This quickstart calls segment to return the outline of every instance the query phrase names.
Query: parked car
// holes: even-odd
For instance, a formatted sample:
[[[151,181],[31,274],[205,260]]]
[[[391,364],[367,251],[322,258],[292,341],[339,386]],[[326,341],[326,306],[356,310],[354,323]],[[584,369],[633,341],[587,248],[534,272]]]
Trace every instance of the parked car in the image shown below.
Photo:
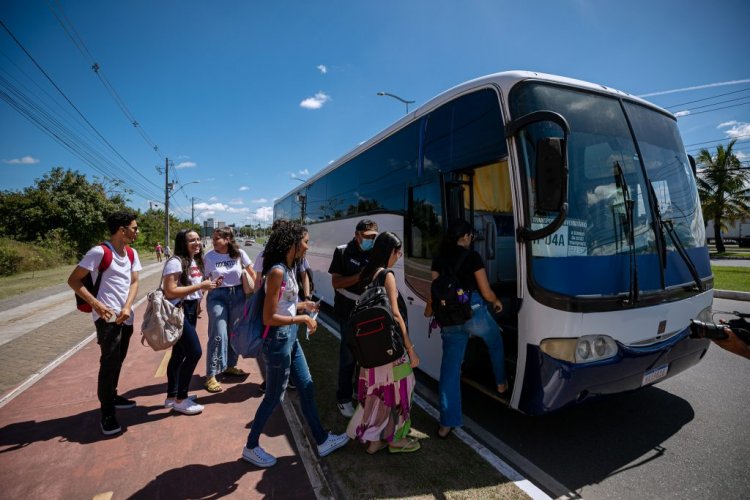
[[[247,240],[245,240],[244,246],[252,246],[253,242],[253,240],[249,239]]]

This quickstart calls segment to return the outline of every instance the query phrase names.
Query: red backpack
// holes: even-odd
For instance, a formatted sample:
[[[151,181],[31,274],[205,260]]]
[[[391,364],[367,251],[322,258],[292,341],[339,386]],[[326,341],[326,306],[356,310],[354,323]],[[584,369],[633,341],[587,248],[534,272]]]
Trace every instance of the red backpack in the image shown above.
[[[95,284],[92,279],[91,273],[87,273],[82,280],[84,287],[96,298],[99,290],[103,272],[110,267],[113,257],[113,249],[108,241],[100,244],[103,249],[104,253],[103,257],[98,267],[98,275]],[[92,306],[77,294],[75,294],[77,309],[82,312],[92,312]],[[126,245],[125,250],[132,266],[135,257],[133,249]]]

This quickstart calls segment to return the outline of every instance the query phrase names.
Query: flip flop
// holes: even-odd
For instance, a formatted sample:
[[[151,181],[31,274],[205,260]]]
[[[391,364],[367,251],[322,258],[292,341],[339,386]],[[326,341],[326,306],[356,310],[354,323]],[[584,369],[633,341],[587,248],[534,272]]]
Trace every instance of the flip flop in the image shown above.
[[[384,441],[381,441],[379,445],[374,451],[370,451],[370,448],[366,449],[366,452],[371,455],[373,455],[384,449],[388,447],[388,443]]]
[[[388,446],[389,453],[408,453],[415,452],[421,449],[421,445],[419,441],[415,438],[410,438],[405,446],[397,447],[392,446]]]

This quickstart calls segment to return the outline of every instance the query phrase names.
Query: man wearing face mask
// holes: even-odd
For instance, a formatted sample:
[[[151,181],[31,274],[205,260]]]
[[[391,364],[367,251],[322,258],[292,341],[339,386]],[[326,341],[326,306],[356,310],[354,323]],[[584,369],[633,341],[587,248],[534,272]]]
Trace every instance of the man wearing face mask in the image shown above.
[[[339,322],[341,335],[337,392],[337,405],[339,410],[344,417],[349,418],[354,414],[354,407],[352,403],[356,362],[347,342],[349,334],[347,323],[349,316],[365,286],[360,279],[361,270],[368,264],[368,256],[378,232],[377,222],[367,219],[363,219],[357,223],[353,239],[347,244],[338,246],[335,251],[329,269],[332,279],[332,285],[335,291],[334,304],[334,311]]]

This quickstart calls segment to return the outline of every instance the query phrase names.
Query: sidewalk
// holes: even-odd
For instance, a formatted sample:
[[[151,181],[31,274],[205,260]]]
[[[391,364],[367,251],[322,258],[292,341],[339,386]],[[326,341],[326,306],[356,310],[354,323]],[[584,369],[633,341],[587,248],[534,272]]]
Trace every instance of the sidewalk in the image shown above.
[[[250,373],[249,377],[223,383],[224,392],[211,395],[202,389],[206,358],[201,360],[190,387],[206,408],[202,415],[186,416],[163,408],[166,379],[165,370],[169,352],[155,352],[141,345],[139,336],[134,334],[122,372],[119,393],[138,402],[137,408],[117,411],[124,433],[113,437],[104,437],[100,430],[96,383],[99,351],[96,342],[89,342],[72,356],[0,409],[0,482],[3,486],[3,498],[198,498],[229,496],[240,498],[282,497],[309,498],[332,496],[320,482],[312,483],[284,413],[277,411],[268,422],[263,446],[278,458],[277,466],[267,470],[259,469],[240,459],[250,423],[263,395],[257,387],[262,380],[256,360],[240,360],[240,366]],[[204,346],[207,319],[204,313],[198,327]],[[136,317],[141,319],[145,302],[136,308]]]

